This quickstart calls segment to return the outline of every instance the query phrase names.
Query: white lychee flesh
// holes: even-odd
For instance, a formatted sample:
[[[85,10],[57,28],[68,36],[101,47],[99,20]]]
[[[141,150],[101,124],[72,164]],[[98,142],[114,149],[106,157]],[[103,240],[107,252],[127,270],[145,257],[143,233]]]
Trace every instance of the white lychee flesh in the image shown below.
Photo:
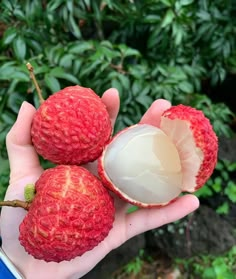
[[[183,176],[182,171],[181,164],[178,152],[175,146],[163,131],[153,126],[147,125],[136,125],[122,133],[108,146],[103,161],[105,171],[106,169],[106,174],[118,190],[130,199],[149,204],[162,203],[166,203],[176,197],[181,193],[182,180]]]
[[[204,157],[202,150],[197,146],[190,127],[190,123],[187,121],[176,119],[173,120],[162,116],[162,120],[160,125],[160,129],[166,133],[171,141],[172,141],[178,150],[179,155],[181,159],[182,170],[183,174],[183,178],[181,187],[182,191],[192,192],[195,190],[197,182],[196,181],[196,177],[199,171],[201,165],[203,161]]]

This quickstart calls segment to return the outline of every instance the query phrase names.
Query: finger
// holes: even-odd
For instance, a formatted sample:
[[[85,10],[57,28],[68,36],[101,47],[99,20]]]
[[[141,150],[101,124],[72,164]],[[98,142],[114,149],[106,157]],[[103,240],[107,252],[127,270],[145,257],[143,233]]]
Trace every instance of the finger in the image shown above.
[[[137,211],[127,215],[126,220],[126,225],[127,239],[144,232],[164,225],[175,221],[182,218],[195,210],[199,207],[199,201],[197,197],[193,195],[186,195],[179,198],[173,203],[169,204],[169,205],[162,208],[156,209],[141,209]]]
[[[11,183],[12,179],[16,180],[25,176],[32,173],[32,171],[36,170],[41,171],[41,169],[38,156],[31,142],[31,136],[30,132],[32,120],[35,112],[35,108],[27,102],[23,102],[18,115],[17,119],[15,123],[9,132],[6,138],[6,142],[11,172]]]
[[[113,88],[109,88],[111,89],[106,90],[103,95],[101,99],[102,99],[103,103],[105,104],[111,120],[112,126],[114,126],[119,110],[120,102],[119,98],[119,94],[117,90],[118,89]]]
[[[158,127],[160,126],[160,118],[164,111],[171,107],[171,103],[168,101],[163,99],[159,99],[155,101],[154,101],[150,107],[144,115],[140,121],[140,123],[145,124],[149,124]]]

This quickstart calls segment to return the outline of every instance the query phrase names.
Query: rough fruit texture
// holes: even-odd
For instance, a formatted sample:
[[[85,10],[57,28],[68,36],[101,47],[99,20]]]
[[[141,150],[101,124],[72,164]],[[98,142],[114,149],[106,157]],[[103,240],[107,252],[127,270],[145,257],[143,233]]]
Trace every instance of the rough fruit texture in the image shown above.
[[[143,207],[158,207],[166,205],[173,201],[183,192],[193,192],[203,186],[214,170],[217,161],[218,147],[218,142],[215,134],[209,121],[202,112],[190,107],[180,105],[172,107],[163,113],[159,127],[152,126],[147,124],[138,124],[125,129],[117,134],[105,148],[99,160],[98,169],[99,174],[104,185],[113,191],[120,197],[130,203]]]
[[[183,178],[183,189],[189,192],[193,192],[202,187],[211,175],[217,163],[218,149],[218,140],[210,122],[201,111],[191,107],[182,105],[174,106],[164,112],[162,116],[160,128],[168,135],[174,144],[175,144],[180,155],[184,177]],[[199,161],[198,168],[196,169],[196,173],[191,173],[190,169],[192,165],[196,164],[196,161]],[[195,157],[187,156],[190,153],[194,154],[192,150],[195,150]],[[184,127],[183,126],[187,127],[180,133],[180,127]]]
[[[33,144],[37,152],[44,158],[56,164],[63,164],[78,165],[92,161],[98,158],[107,142],[110,140],[112,128],[109,116],[105,106],[102,102],[100,97],[94,93],[91,89],[82,87],[77,85],[64,88],[60,91],[52,95],[46,100],[43,103],[36,112],[33,120],[31,132]]]
[[[48,261],[60,262],[64,260],[70,260],[81,255],[97,246],[108,234],[113,225],[115,210],[112,198],[99,180],[87,170],[78,166],[69,166],[62,165],[46,170],[36,182],[36,195],[30,207],[29,211],[20,226],[20,233],[19,240],[27,252],[37,259]]]

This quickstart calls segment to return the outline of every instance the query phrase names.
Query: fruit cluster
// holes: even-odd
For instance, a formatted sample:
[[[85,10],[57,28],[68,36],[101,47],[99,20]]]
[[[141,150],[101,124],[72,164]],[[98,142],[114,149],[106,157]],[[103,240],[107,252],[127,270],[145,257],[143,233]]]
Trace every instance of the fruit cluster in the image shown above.
[[[140,123],[127,128],[112,137],[112,128],[108,112],[101,99],[90,89],[79,86],[70,86],[54,94],[42,103],[34,116],[31,132],[33,145],[38,153],[58,166],[44,171],[36,183],[36,194],[30,206],[28,213],[20,226],[20,243],[24,246],[25,250],[37,259],[58,262],[65,260],[70,260],[94,248],[108,235],[113,225],[115,210],[113,199],[107,189],[112,191],[127,202],[146,208],[164,206],[172,202],[183,192],[193,192],[202,187],[213,171],[217,161],[218,145],[217,138],[209,121],[202,112],[190,107],[182,105],[174,106],[164,112],[161,118],[160,127]],[[81,165],[98,159],[98,178]]]
[[[94,248],[107,236],[113,225],[115,210],[113,199],[106,188],[102,184],[100,180],[81,165],[96,160],[111,137],[112,128],[108,112],[101,100],[91,89],[78,86],[70,86],[52,95],[44,101],[34,115],[31,131],[32,141],[37,152],[45,159],[58,165],[44,171],[35,184],[36,193],[28,212],[20,226],[20,242],[27,252],[37,259],[58,262],[65,260],[70,260]]]

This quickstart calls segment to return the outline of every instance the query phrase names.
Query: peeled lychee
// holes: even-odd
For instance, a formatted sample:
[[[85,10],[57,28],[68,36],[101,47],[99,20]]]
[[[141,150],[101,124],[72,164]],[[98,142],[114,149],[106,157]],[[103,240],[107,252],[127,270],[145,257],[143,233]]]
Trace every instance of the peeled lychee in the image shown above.
[[[52,95],[48,99],[43,102],[35,114],[33,119],[31,132],[33,144],[37,152],[44,158],[56,164],[65,164],[78,165],[96,160],[101,154],[104,147],[111,137],[112,128],[108,112],[100,97],[96,93],[90,89],[76,85],[67,87]]]
[[[157,207],[166,205],[174,200],[183,192],[193,192],[202,187],[207,180],[211,175],[217,162],[218,146],[218,140],[209,121],[202,112],[193,108],[182,105],[172,107],[163,113],[159,128],[145,124],[138,124],[125,129],[117,134],[105,148],[99,160],[98,171],[103,183],[120,197],[130,203],[143,207]]]
[[[77,166],[71,166],[61,165],[54,168],[48,169],[43,173],[35,184],[36,194],[30,206],[27,214],[20,226],[20,234],[19,239],[22,246],[24,246],[25,250],[35,258],[50,262],[50,261],[59,262],[65,260],[70,260],[81,255],[97,246],[108,234],[113,225],[115,210],[113,200],[106,188],[104,188],[99,179],[84,168]]]

